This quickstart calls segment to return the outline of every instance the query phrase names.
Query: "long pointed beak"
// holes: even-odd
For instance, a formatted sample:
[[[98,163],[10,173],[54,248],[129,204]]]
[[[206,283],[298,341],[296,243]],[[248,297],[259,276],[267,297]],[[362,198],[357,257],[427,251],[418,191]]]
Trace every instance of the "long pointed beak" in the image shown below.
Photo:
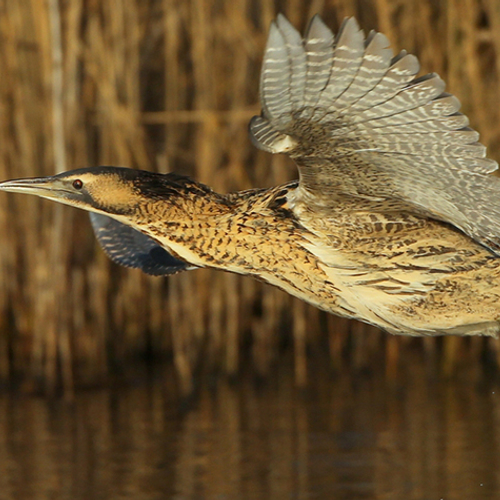
[[[74,191],[71,191],[64,186],[60,179],[51,176],[45,177],[9,180],[0,183],[0,190],[3,191],[30,194],[53,200],[62,201],[70,195],[74,195]]]

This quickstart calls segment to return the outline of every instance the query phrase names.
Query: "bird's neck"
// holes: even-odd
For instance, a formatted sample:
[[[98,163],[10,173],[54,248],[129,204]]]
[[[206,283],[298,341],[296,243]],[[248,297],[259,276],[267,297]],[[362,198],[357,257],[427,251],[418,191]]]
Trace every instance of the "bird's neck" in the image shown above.
[[[332,303],[332,290],[319,266],[318,258],[306,249],[312,234],[301,225],[292,211],[288,208],[287,195],[296,188],[291,184],[265,190],[255,190],[223,196],[210,192],[203,196],[184,197],[177,203],[158,200],[144,206],[133,226],[157,241],[176,257],[199,267],[212,267],[240,274],[253,275],[321,308],[325,308],[326,298]]]
[[[294,235],[296,228],[291,217],[273,207],[271,202],[276,188],[268,191],[261,190],[226,196],[210,191],[201,196],[184,196],[177,201],[151,200],[139,211],[139,215],[134,222],[134,226],[153,238],[176,256],[194,265],[202,267],[213,267],[245,274],[254,274],[258,259],[268,261],[265,266],[276,266],[278,261],[283,260],[284,242],[288,242]]]
[[[211,261],[210,250],[211,246],[210,242],[215,245],[215,239],[229,230],[227,222],[233,209],[233,204],[229,203],[226,197],[211,191],[202,192],[198,192],[194,195],[186,194],[168,199],[151,199],[141,204],[131,218],[130,225],[151,237],[157,241],[174,255],[179,258],[197,266],[209,266]]]

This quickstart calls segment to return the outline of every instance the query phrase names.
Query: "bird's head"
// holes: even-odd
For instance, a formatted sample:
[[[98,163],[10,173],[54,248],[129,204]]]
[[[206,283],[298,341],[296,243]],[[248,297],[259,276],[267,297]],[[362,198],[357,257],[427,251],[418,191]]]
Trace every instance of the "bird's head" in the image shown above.
[[[163,174],[118,167],[96,167],[73,170],[52,176],[11,180],[0,183],[0,190],[12,192],[31,194],[92,212],[103,213],[110,216],[131,216],[136,208],[148,202],[158,200],[174,203],[180,197],[185,197],[189,192],[199,195],[210,190],[181,176],[174,174]]]

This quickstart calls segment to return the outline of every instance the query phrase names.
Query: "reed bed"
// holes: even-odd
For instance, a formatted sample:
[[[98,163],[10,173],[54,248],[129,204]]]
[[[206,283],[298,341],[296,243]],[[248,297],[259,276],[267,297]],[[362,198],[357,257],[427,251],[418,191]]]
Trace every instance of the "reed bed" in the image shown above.
[[[247,139],[247,120],[260,110],[258,100],[259,69],[269,23],[281,11],[301,30],[316,11],[336,30],[345,16],[355,15],[366,32],[374,28],[387,34],[396,50],[404,48],[418,55],[424,72],[437,71],[448,83],[448,89],[460,97],[473,126],[480,131],[492,157],[500,160],[499,121],[500,10],[495,0],[409,0],[401,3],[384,0],[277,1],[255,0],[83,0],[36,2],[25,0],[3,0],[0,10],[0,178],[42,175],[92,165],[115,165],[188,174],[222,192],[281,183],[297,176],[288,158],[271,156],[255,150]],[[181,391],[190,392],[201,370],[236,376],[246,359],[259,376],[268,377],[284,350],[292,349],[297,385],[307,385],[309,357],[326,351],[333,371],[349,366],[361,369],[385,359],[388,376],[396,374],[401,344],[410,344],[438,361],[449,374],[464,363],[478,363],[483,359],[500,360],[497,342],[480,338],[418,339],[392,338],[368,326],[328,316],[271,287],[226,273],[200,270],[164,279],[147,277],[138,271],[117,268],[97,246],[85,213],[27,197],[2,195],[0,201],[0,377],[5,383],[20,378],[30,387],[52,391],[60,386],[70,393],[75,385],[102,383],[115,369],[145,355],[173,359]]]

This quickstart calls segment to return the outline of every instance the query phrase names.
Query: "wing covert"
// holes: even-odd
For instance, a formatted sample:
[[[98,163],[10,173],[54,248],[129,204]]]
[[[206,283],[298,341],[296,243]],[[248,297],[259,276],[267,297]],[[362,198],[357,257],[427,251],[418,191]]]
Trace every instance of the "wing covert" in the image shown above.
[[[500,179],[487,175],[499,167],[494,160],[486,158],[486,148],[478,142],[479,134],[468,126],[468,118],[459,112],[460,103],[455,97],[445,92],[445,82],[435,73],[417,77],[419,66],[417,58],[403,51],[394,58],[387,39],[383,34],[371,32],[366,39],[353,18],[345,20],[336,38],[318,15],[313,18],[304,39],[281,14],[272,25],[264,57],[260,89],[263,114],[250,122],[250,134],[255,146],[272,153],[286,152],[298,164],[300,179],[297,195],[309,204],[324,208],[334,204],[341,196],[358,196],[399,202],[403,209],[451,223],[479,242],[500,255]]]

